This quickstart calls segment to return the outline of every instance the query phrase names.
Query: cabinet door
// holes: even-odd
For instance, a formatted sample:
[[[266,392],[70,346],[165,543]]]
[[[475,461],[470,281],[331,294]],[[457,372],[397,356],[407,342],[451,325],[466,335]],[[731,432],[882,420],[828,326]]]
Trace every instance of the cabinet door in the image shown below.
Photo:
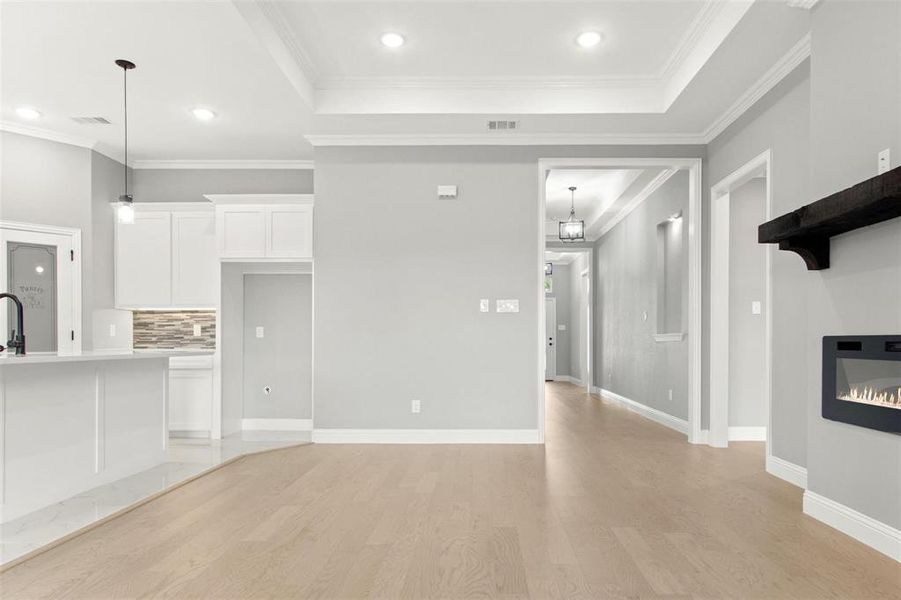
[[[227,258],[241,258],[264,257],[266,253],[266,227],[264,209],[260,207],[225,206],[217,208],[217,223],[219,243],[219,256]]]
[[[277,258],[307,258],[312,257],[312,206],[305,205],[303,206],[273,206],[268,208],[267,217],[267,256]]]
[[[145,307],[167,307],[171,305],[172,298],[171,291],[171,218],[169,212],[137,213],[133,224],[117,224],[115,257],[116,265],[116,303],[118,307],[126,308]]]
[[[214,307],[217,303],[217,271],[218,263],[216,255],[215,218],[213,212],[177,212],[172,214],[173,250],[173,304],[177,307]]]
[[[211,427],[212,386],[212,371],[204,369],[170,369],[169,374],[169,404],[168,411],[170,431],[180,431],[209,432]]]

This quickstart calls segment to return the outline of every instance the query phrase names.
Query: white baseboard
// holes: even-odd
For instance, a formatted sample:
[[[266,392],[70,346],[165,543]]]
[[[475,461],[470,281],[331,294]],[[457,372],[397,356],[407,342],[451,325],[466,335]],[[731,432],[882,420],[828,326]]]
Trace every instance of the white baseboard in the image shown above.
[[[766,427],[750,426],[730,426],[728,429],[728,441],[766,441]]]
[[[806,490],[807,486],[807,469],[798,465],[777,457],[771,455],[766,457],[766,471],[770,474],[786,481],[796,486]]]
[[[310,419],[305,419],[277,418],[273,419],[267,418],[245,418],[241,420],[242,430],[261,431],[309,431],[313,429],[313,421]]]
[[[603,396],[616,402],[621,404],[630,410],[642,416],[679,432],[687,435],[689,427],[687,421],[673,416],[656,409],[637,402],[605,389],[600,389],[599,393]]]
[[[567,375],[559,375],[555,377],[554,381],[567,382],[574,385],[580,386],[584,386],[584,382],[576,377]]]
[[[803,497],[803,512],[808,515],[836,529],[895,560],[901,563],[901,531],[830,499],[810,491],[806,490]]]
[[[327,429],[314,429],[312,439],[314,443],[349,444],[541,444],[540,430],[499,430],[477,429],[456,430],[442,429]]]

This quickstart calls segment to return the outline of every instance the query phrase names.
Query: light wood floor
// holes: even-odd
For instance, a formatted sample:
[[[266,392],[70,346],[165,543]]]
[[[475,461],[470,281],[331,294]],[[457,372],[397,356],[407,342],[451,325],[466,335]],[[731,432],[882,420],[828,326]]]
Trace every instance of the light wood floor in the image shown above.
[[[762,443],[739,443],[726,450],[690,446],[680,435],[564,384],[549,385],[547,446],[304,446],[246,458],[0,574],[1,598],[119,598],[142,597],[220,598],[472,598],[901,598],[901,570],[895,562],[801,514],[801,490],[765,474]]]

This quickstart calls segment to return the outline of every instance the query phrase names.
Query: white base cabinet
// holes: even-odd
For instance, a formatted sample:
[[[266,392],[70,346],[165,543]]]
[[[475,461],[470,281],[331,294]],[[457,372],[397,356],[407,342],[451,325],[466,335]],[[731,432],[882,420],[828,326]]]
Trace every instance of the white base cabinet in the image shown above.
[[[194,434],[209,435],[212,427],[212,408],[213,390],[212,357],[202,357],[180,358],[175,357],[170,359],[169,370],[169,395],[168,428],[170,433],[181,434]]]

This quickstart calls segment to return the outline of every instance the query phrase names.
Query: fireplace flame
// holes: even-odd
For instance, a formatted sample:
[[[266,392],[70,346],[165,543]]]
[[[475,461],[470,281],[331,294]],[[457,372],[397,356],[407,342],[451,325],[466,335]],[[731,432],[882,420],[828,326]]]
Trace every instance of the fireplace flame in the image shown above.
[[[861,389],[856,388],[852,388],[849,392],[839,395],[838,399],[842,400],[892,408],[901,410],[901,386],[895,390],[879,390],[868,386]]]

